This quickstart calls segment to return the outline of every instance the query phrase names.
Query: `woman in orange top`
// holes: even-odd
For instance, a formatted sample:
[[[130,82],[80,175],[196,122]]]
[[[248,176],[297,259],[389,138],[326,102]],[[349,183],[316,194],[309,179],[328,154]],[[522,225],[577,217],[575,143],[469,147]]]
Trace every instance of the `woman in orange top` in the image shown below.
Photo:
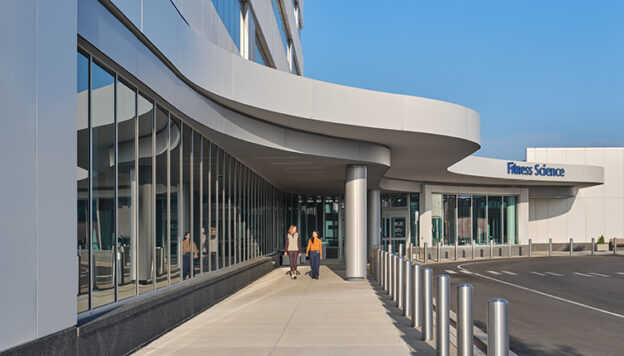
[[[320,260],[322,257],[322,242],[318,235],[317,231],[313,231],[312,236],[308,241],[307,250],[305,255],[310,257],[311,275],[312,278],[317,279],[319,278],[319,272]]]

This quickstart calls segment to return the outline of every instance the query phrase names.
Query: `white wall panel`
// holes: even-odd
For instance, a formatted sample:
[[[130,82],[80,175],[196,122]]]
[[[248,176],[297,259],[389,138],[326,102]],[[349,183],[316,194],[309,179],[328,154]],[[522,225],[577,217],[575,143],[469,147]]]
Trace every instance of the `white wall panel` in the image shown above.
[[[553,242],[568,242],[570,237],[566,230],[566,221],[567,205],[565,199],[548,199],[547,204],[547,210],[548,218],[546,219],[548,226],[548,237],[553,239]]]

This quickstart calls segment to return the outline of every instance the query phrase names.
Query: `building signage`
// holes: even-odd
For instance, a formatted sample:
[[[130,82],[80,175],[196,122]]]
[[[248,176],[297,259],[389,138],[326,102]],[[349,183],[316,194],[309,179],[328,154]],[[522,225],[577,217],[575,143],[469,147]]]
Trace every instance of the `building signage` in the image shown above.
[[[507,174],[516,175],[542,176],[557,177],[565,177],[565,170],[562,168],[553,168],[549,167],[545,164],[536,164],[533,166],[524,166],[518,165],[513,162],[507,162]]]

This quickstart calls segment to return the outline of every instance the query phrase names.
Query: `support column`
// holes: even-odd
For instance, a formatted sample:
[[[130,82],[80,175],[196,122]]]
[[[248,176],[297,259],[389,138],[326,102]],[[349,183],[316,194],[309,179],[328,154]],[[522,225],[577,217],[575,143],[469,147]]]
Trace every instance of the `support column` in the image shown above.
[[[365,165],[348,165],[346,169],[345,196],[345,255],[346,279],[362,279],[366,277],[367,234],[367,169]]]
[[[380,190],[378,189],[368,190],[368,214],[367,218],[368,224],[368,246],[377,246],[381,245],[381,228],[380,224],[381,216],[381,211]]]

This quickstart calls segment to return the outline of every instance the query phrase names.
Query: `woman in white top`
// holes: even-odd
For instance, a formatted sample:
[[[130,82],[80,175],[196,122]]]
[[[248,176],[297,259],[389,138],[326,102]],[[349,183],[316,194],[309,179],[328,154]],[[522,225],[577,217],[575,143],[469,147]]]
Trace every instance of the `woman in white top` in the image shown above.
[[[301,254],[301,242],[297,230],[296,226],[292,225],[289,228],[286,238],[284,250],[284,255],[288,255],[290,264],[290,273],[291,279],[296,279],[297,263],[297,259]]]

